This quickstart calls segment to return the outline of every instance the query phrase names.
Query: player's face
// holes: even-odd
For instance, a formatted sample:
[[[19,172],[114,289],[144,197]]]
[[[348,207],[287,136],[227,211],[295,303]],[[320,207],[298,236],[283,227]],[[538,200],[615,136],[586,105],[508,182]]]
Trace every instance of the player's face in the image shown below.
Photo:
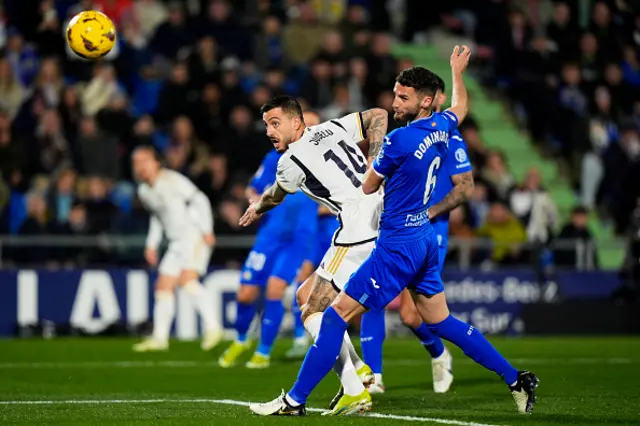
[[[410,87],[404,86],[396,82],[394,89],[394,100],[392,105],[394,112],[394,120],[399,123],[402,124],[415,120],[418,116],[422,109],[426,109],[430,108],[433,100],[433,98],[428,96],[421,96],[414,88]]]
[[[144,182],[149,182],[159,168],[159,164],[156,160],[153,154],[145,150],[139,150],[134,153],[132,160],[134,176],[137,180]]]
[[[266,134],[272,143],[277,152],[281,153],[285,152],[292,141],[297,131],[301,125],[300,117],[296,117],[290,118],[283,112],[281,108],[275,108],[263,114],[263,119],[266,129]]]

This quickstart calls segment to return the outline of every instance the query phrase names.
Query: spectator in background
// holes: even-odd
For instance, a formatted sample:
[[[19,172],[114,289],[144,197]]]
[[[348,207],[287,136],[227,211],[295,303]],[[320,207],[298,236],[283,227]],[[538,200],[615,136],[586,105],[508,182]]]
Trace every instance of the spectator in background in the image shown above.
[[[557,237],[559,241],[558,245],[555,250],[554,259],[556,265],[561,266],[589,270],[598,268],[598,258],[593,237],[588,227],[588,213],[587,209],[581,206],[577,206],[572,210],[570,221],[564,225]]]
[[[12,121],[17,114],[25,98],[26,92],[22,85],[14,75],[14,73],[10,63],[5,57],[0,60],[0,108],[7,114],[9,119]]]
[[[140,24],[142,36],[149,41],[156,31],[157,28],[168,19],[168,13],[166,5],[162,1],[156,0],[139,0],[133,3],[133,17]]]
[[[42,60],[35,82],[35,91],[41,96],[45,106],[50,107],[57,107],[59,104],[63,86],[64,84],[59,64],[57,60],[53,58],[47,58]]]
[[[323,109],[320,114],[321,118],[325,121],[346,115],[351,112],[362,110],[361,106],[357,106],[353,105],[350,98],[350,94],[348,86],[343,84],[338,84],[334,88],[333,102]]]
[[[7,31],[7,42],[5,54],[13,69],[13,73],[20,82],[26,87],[30,86],[38,72],[39,63],[36,51],[32,46],[26,45],[23,37],[16,28],[9,28]]]
[[[579,34],[579,30],[576,22],[571,19],[571,10],[565,1],[555,2],[552,20],[547,26],[546,30],[546,34],[552,43],[552,48],[559,56],[564,57],[573,54],[578,44]]]
[[[11,122],[8,116],[0,110],[0,172],[7,183],[12,182],[12,175],[14,170],[20,170],[26,168],[26,155],[23,142],[13,137],[11,126]]]
[[[41,116],[37,129],[35,129],[35,139],[29,144],[28,148],[29,168],[33,174],[50,174],[71,165],[71,153],[69,148],[69,144],[64,134],[60,117],[57,109],[50,108],[45,110]]]
[[[624,81],[633,86],[636,92],[640,89],[640,62],[638,58],[638,53],[635,47],[630,45],[624,47],[624,60],[622,64],[622,68],[624,77]]]
[[[89,178],[88,185],[88,196],[85,202],[89,233],[93,235],[105,234],[110,232],[112,219],[115,215],[117,211],[116,207],[109,198],[108,193],[108,189],[106,181],[100,177],[94,176]]]
[[[114,181],[118,179],[120,173],[119,168],[119,160],[115,153],[117,152],[118,142],[115,136],[104,133],[98,126],[94,117],[85,117],[81,120],[78,141],[78,147],[81,153],[80,157],[82,161],[79,166],[84,175],[95,176],[100,176]]]
[[[50,208],[52,222],[58,225],[64,224],[67,222],[72,206],[75,201],[77,196],[75,191],[77,174],[73,169],[68,168],[61,171],[58,175],[54,186],[49,191],[46,198],[48,204]]]
[[[542,186],[540,172],[534,168],[530,168],[525,177],[523,184],[512,192],[510,198],[510,206],[515,215],[525,227],[528,241],[538,243],[544,244],[548,243],[553,236],[558,220],[558,213],[556,205],[548,192]]]
[[[174,120],[170,142],[170,148],[174,148],[173,153],[176,166],[182,164],[177,170],[182,170],[191,178],[201,173],[206,167],[208,155],[208,149],[204,144],[197,140],[191,121],[187,116],[179,116]],[[182,168],[188,164],[188,169]],[[180,159],[184,156],[184,162]]]
[[[198,41],[196,49],[189,55],[187,60],[188,74],[191,86],[196,87],[203,87],[205,84],[216,80],[219,66],[219,60],[216,41],[212,36],[205,36]]]
[[[596,196],[600,188],[601,183],[604,176],[604,165],[603,158],[613,143],[617,142],[619,135],[616,121],[617,117],[612,107],[611,98],[608,89],[602,86],[596,89],[595,96],[595,113],[591,118],[589,124],[589,138],[591,143],[582,158],[581,175],[581,196],[582,204],[588,208],[593,208],[596,204]]]
[[[74,200],[70,206],[66,216],[53,227],[53,232],[57,235],[71,237],[80,237],[88,235],[88,231],[87,212],[85,206],[79,200]],[[57,248],[53,254],[53,256],[63,267],[84,267],[93,250],[89,250],[78,247],[66,247],[64,248]]]
[[[182,48],[189,46],[195,41],[195,35],[193,29],[193,25],[188,25],[186,19],[184,9],[184,4],[178,1],[174,1],[169,4],[168,9],[169,19],[165,22],[159,25],[151,41],[150,46],[151,50],[158,53],[168,59],[174,59]]]
[[[489,238],[493,244],[493,250],[491,258],[494,263],[505,265],[518,263],[522,258],[521,245],[527,241],[526,231],[522,224],[515,218],[504,203],[500,202],[493,202],[487,216],[486,222],[477,230],[476,235],[479,237]]]
[[[319,108],[323,108],[329,105],[332,100],[331,64],[326,58],[320,57],[316,57],[312,62],[310,66],[310,72],[306,79],[302,84],[300,95],[312,105]]]
[[[170,81],[166,82],[159,95],[158,106],[156,113],[157,121],[163,124],[173,121],[177,117],[185,112],[190,110],[191,102],[195,100],[195,94],[192,94],[192,87],[189,81],[189,75],[187,65],[181,62],[173,64]]]
[[[32,193],[27,196],[27,217],[18,230],[18,234],[22,236],[39,236],[51,234],[52,229],[47,218],[47,206],[44,197],[38,193]],[[49,261],[50,248],[34,245],[34,247],[22,247],[15,251],[15,260],[23,264],[41,264]]]
[[[617,63],[609,63],[604,70],[604,81],[611,95],[611,102],[619,111],[625,115],[629,115],[632,113],[634,101],[640,97],[640,92],[630,84],[625,81],[622,69]]]
[[[492,191],[502,200],[506,200],[509,192],[515,184],[515,180],[509,171],[505,162],[505,158],[502,152],[496,150],[490,152],[487,156],[486,166],[482,171],[480,177],[490,186]]]
[[[282,28],[280,20],[275,15],[268,15],[262,22],[262,32],[256,35],[253,41],[253,46],[254,52],[252,57],[258,67],[264,69],[273,66],[283,67],[288,65],[287,53],[284,47],[284,43],[282,35]]]
[[[309,2],[303,2],[296,5],[296,11],[283,33],[283,37],[285,50],[293,63],[297,65],[301,65],[307,63],[313,56],[318,49],[319,44],[326,30],[326,27],[318,23],[316,14]]]
[[[95,67],[94,76],[82,93],[82,100],[83,114],[89,116],[94,116],[101,110],[106,107],[115,96],[123,93],[116,78],[114,66],[108,64],[102,64]]]
[[[206,194],[214,206],[218,205],[221,201],[226,190],[228,181],[228,164],[227,157],[223,154],[215,152],[209,155],[208,162],[206,168],[195,178],[194,182],[201,191]]]
[[[38,47],[39,54],[44,57],[62,52],[64,49],[64,40],[59,36],[62,31],[60,20],[56,9],[54,0],[44,0],[40,2],[39,21],[35,41]]]
[[[469,208],[469,220],[473,228],[477,228],[486,222],[487,216],[490,208],[489,195],[488,189],[485,183],[480,180],[475,180],[473,193],[467,204]]]
[[[271,149],[270,143],[263,133],[256,130],[251,112],[246,106],[239,105],[233,108],[230,117],[230,130],[228,134],[224,139],[228,142],[228,158],[231,159],[229,166],[229,170],[241,171],[249,175],[255,172],[261,163],[262,159]]]

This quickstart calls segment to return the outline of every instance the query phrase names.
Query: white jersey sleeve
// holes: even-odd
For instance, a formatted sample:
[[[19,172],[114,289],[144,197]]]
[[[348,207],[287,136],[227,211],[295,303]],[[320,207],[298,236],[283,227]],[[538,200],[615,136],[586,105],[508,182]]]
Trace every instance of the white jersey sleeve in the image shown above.
[[[187,213],[190,219],[203,234],[213,234],[213,217],[209,200],[189,179],[180,174],[176,174],[174,182],[176,186],[177,191],[184,196],[187,207]]]
[[[298,189],[305,181],[305,175],[302,169],[292,160],[291,156],[286,153],[279,159],[276,175],[276,184],[284,191],[291,194],[296,193]]]
[[[329,121],[343,128],[349,136],[352,142],[356,144],[366,139],[367,135],[365,130],[361,112],[357,112],[355,113],[349,114],[341,118]]]
[[[150,214],[149,228],[146,240],[145,247],[157,250],[158,247],[162,239],[163,233],[162,227],[161,223],[155,214]]]

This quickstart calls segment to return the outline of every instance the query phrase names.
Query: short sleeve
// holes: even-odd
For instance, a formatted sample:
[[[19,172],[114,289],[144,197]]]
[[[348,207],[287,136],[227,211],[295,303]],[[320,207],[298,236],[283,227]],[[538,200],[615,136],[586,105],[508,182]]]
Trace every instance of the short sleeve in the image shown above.
[[[341,128],[348,133],[350,140],[355,143],[358,143],[366,139],[366,130],[364,129],[362,115],[359,111],[355,113],[349,114],[343,117],[338,119],[330,120],[330,124],[331,123]]]
[[[273,184],[275,178],[277,166],[277,161],[278,157],[270,154],[267,154],[264,158],[260,166],[252,178],[249,184],[250,187],[260,194],[264,192],[266,188]]]
[[[472,166],[469,157],[466,145],[458,131],[454,131],[449,144],[449,152],[448,152],[445,160],[449,174],[451,176],[467,172],[472,171]]]
[[[402,152],[400,144],[398,140],[398,132],[393,132],[385,137],[381,150],[374,160],[373,163],[373,169],[380,177],[389,178],[399,166],[401,164],[404,153]]]
[[[283,155],[278,162],[276,177],[276,184],[284,191],[291,194],[295,193],[305,180],[304,172],[287,156]]]
[[[458,118],[453,112],[449,110],[446,110],[440,114],[443,119],[446,126],[449,132],[451,132],[457,129],[459,122]]]

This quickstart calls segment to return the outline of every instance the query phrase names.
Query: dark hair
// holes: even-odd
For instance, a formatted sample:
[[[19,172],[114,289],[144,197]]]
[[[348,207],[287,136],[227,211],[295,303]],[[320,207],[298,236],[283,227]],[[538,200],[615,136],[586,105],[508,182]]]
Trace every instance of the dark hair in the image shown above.
[[[573,208],[572,213],[572,215],[584,214],[588,214],[588,209],[585,207],[580,205]]]
[[[161,158],[159,153],[155,148],[154,146],[144,144],[146,145],[141,145],[135,148],[132,154],[132,155],[136,153],[137,152],[144,151],[150,153],[156,161],[160,163],[161,162]]]
[[[303,120],[302,110],[301,106],[296,99],[290,96],[286,95],[280,95],[274,97],[262,106],[260,110],[260,114],[264,114],[272,110],[277,108],[281,108],[284,114],[291,118],[298,116]]]
[[[443,93],[445,93],[445,83],[443,79],[440,76],[436,75],[436,78],[438,82],[438,90],[439,90]]]
[[[421,92],[423,94],[433,96],[437,90],[444,86],[444,82],[433,72],[423,67],[414,67],[403,70],[397,77],[396,82],[404,86],[414,88],[417,92]]]

